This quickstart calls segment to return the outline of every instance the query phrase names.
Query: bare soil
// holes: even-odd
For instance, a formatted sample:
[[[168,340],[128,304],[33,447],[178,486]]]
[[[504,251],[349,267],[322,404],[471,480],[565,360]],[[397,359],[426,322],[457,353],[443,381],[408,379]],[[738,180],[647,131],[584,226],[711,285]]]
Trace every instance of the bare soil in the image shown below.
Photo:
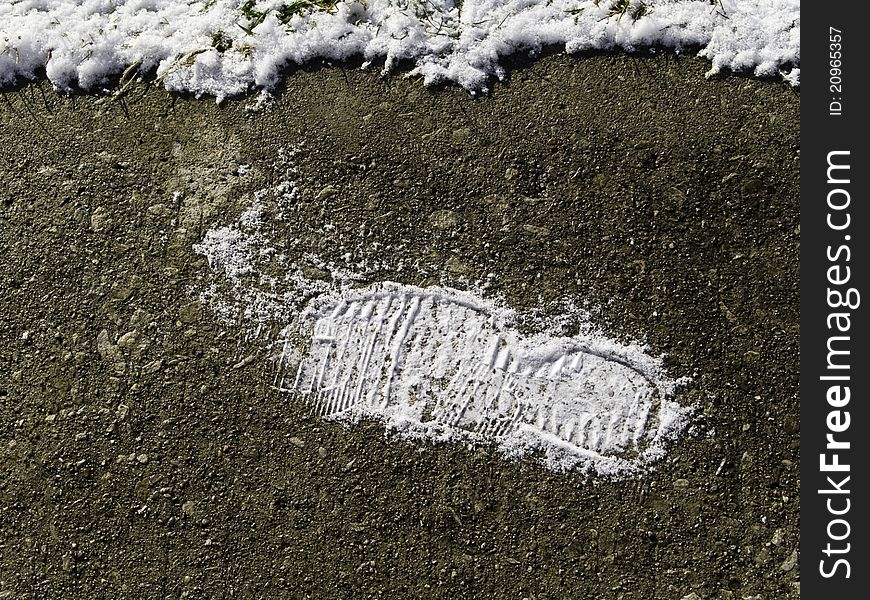
[[[246,111],[253,98],[217,104],[140,85],[120,103],[89,96],[61,97],[39,82],[6,91],[0,99],[0,598],[466,598],[777,599],[798,597],[798,547],[799,94],[785,85],[731,76],[705,81],[703,61],[662,56],[552,56],[514,70],[510,80],[480,99],[454,88],[427,90],[416,81],[343,67],[298,69],[264,112]],[[506,461],[489,448],[415,444],[390,438],[376,422],[347,428],[310,417],[303,405],[272,389],[265,350],[195,301],[210,274],[205,260],[191,249],[209,227],[234,221],[249,203],[251,191],[278,180],[272,165],[280,148],[296,147],[302,197],[291,232],[300,248],[337,260],[349,250],[386,264],[372,279],[465,287],[479,281],[522,311],[568,300],[586,308],[609,336],[646,342],[653,354],[665,354],[671,374],[693,378],[678,400],[699,407],[687,434],[649,476],[617,483],[548,471],[536,460]]]

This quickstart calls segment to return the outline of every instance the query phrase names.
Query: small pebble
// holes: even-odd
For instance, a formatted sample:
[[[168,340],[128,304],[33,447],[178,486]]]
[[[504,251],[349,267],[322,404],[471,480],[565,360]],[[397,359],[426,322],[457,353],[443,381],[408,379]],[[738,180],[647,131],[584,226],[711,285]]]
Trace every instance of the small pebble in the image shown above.
[[[334,187],[330,185],[327,185],[319,191],[315,198],[315,201],[321,201],[331,197],[337,193]]]
[[[798,553],[795,548],[787,559],[781,564],[780,569],[785,572],[788,572],[794,569],[797,564],[798,560]]]

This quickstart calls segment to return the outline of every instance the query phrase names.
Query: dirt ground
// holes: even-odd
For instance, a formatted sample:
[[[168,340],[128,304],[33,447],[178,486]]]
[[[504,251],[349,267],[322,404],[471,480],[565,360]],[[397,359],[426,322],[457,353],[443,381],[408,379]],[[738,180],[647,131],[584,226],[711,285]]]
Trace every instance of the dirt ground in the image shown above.
[[[142,85],[118,103],[91,96],[62,97],[39,82],[4,92],[0,101],[0,598],[388,598],[777,599],[798,597],[799,93],[783,84],[731,76],[705,81],[706,63],[691,58],[606,56],[551,57],[518,68],[488,96],[476,98],[457,88],[426,89],[417,81],[340,67],[297,70],[265,111],[245,110],[254,98],[223,103],[176,96]],[[611,337],[646,342],[674,376],[693,378],[677,399],[699,408],[686,434],[649,476],[616,483],[548,471],[537,460],[507,461],[490,448],[414,444],[389,437],[376,422],[349,428],[312,418],[301,404],[271,388],[266,350],[195,301],[211,274],[205,260],[191,249],[208,228],[236,220],[257,188],[275,183],[278,150],[295,147],[302,195],[291,230],[298,248],[337,260],[349,250],[384,264],[372,279],[466,287],[478,281],[522,311],[573,300]]]

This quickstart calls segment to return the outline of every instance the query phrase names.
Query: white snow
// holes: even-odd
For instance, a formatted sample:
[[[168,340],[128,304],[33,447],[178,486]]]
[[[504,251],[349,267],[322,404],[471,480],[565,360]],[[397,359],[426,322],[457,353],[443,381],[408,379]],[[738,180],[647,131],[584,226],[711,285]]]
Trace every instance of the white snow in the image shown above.
[[[284,332],[277,388],[305,397],[319,416],[353,423],[362,418],[375,418],[405,437],[494,443],[510,457],[541,451],[549,468],[560,470],[577,467],[610,477],[636,472],[663,456],[666,442],[675,438],[689,412],[672,399],[677,384],[666,376],[660,360],[647,355],[641,346],[620,344],[601,335],[555,336],[544,333],[523,336],[513,327],[514,311],[472,293],[438,287],[424,288],[385,282],[357,290],[347,290],[318,297]],[[309,338],[300,361],[298,353],[287,351],[300,331]]]
[[[558,470],[578,469],[608,477],[619,477],[644,471],[662,456],[683,428],[691,411],[674,400],[680,382],[667,375],[661,359],[650,355],[642,345],[619,343],[594,329],[570,301],[545,311],[549,316],[516,313],[497,297],[486,297],[476,288],[464,291],[441,286],[419,287],[386,281],[362,285],[373,273],[346,252],[339,266],[300,249],[292,256],[286,251],[297,247],[292,234],[293,204],[300,201],[292,152],[283,152],[277,164],[285,175],[274,187],[256,192],[251,205],[234,223],[209,230],[194,250],[205,256],[214,275],[199,297],[228,323],[241,323],[248,343],[264,343],[274,350],[274,388],[305,400],[320,417],[354,424],[364,418],[382,421],[388,430],[405,438],[494,445],[511,458],[537,452],[548,467]],[[562,326],[570,322],[583,324],[580,335],[564,336]],[[321,274],[316,279],[305,275],[311,267]],[[269,335],[276,323],[281,329],[276,338]]]
[[[329,282],[307,278],[304,274],[304,267],[312,267],[330,272],[334,281],[347,285],[359,277],[343,268],[327,263],[309,252],[294,260],[276,248],[286,248],[287,244],[275,239],[275,228],[288,218],[286,211],[299,197],[293,160],[296,150],[282,151],[273,167],[282,174],[274,188],[261,189],[254,193],[253,202],[240,216],[235,223],[207,231],[202,241],[194,246],[194,251],[206,257],[210,268],[221,275],[220,279],[207,289],[199,292],[201,299],[212,307],[216,314],[228,322],[235,322],[241,319],[259,323],[275,319],[287,319],[301,308],[308,299],[335,289]],[[271,217],[269,224],[263,220],[264,206],[268,206]]]
[[[505,77],[500,60],[519,51],[533,56],[548,46],[564,47],[569,54],[591,49],[634,49],[656,45],[678,51],[697,48],[712,62],[710,75],[725,69],[750,71],[759,76],[781,75],[796,85],[800,55],[799,0],[465,0],[457,7],[453,0],[206,0],[183,2],[175,0],[24,0],[0,3],[0,84],[37,76],[43,68],[48,79],[60,90],[98,88],[130,67],[129,75],[154,70],[167,89],[223,97],[242,93],[254,86],[271,90],[279,81],[282,67],[318,59],[341,60],[359,57],[368,62],[383,61],[386,73],[405,60],[427,84],[450,80],[472,91],[485,90],[491,77]]]

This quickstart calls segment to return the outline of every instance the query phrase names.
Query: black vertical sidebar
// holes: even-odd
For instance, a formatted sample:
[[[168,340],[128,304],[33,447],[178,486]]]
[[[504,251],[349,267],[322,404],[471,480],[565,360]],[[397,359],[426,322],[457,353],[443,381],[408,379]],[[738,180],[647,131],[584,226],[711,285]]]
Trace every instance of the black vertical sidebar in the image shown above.
[[[801,7],[801,415],[801,595],[808,599],[827,598],[842,600],[866,598],[870,584],[870,532],[867,527],[870,447],[870,413],[867,311],[870,307],[870,292],[866,285],[870,261],[867,250],[870,227],[868,200],[870,129],[866,113],[870,108],[865,80],[869,73],[865,47],[870,40],[865,2],[815,2],[804,0]]]

